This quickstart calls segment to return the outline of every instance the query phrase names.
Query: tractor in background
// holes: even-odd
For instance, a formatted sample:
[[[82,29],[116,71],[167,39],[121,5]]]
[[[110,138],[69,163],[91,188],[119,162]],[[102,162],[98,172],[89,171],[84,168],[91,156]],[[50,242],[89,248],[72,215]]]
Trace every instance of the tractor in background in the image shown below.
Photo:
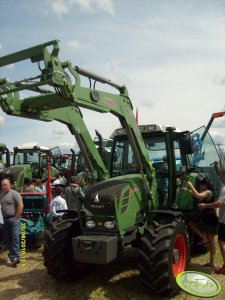
[[[39,178],[46,182],[46,156],[60,156],[59,148],[58,147],[51,149],[47,147],[36,145],[38,144],[31,144],[25,144],[21,146],[17,146],[13,148],[13,164],[7,168],[3,172],[3,176],[10,178],[14,189],[20,192],[22,187],[24,183],[24,178],[27,177],[31,179]],[[55,163],[54,159],[52,159],[52,163],[53,163],[50,167],[50,175],[54,178],[59,171],[58,164]]]
[[[50,215],[48,209],[49,203],[51,199],[51,194],[49,182],[51,176],[54,178],[59,171],[58,166],[53,159],[55,156],[60,157],[60,153],[58,147],[51,149],[47,147],[39,146],[36,144],[31,143],[20,146],[22,147],[17,146],[13,148],[13,164],[4,169],[2,175],[3,178],[8,178],[11,180],[13,188],[19,192],[21,192],[21,189],[24,183],[24,178],[34,179],[41,178],[48,188],[48,191],[44,193],[21,193],[22,199],[23,199],[24,207],[22,215],[22,223],[25,223],[27,246],[37,246],[38,236],[44,235],[43,234],[45,226],[48,222]],[[59,160],[55,161],[59,164]]]
[[[22,216],[22,223],[25,223],[27,244],[32,247],[35,246],[40,245],[41,237],[43,235],[44,229],[49,220],[50,215],[49,212],[49,204],[51,200],[51,189],[50,185],[48,186],[48,181],[52,178],[56,178],[56,176],[60,171],[64,172],[66,176],[70,176],[72,169],[73,154],[69,155],[61,154],[59,147],[49,148],[44,146],[40,146],[36,143],[28,143],[21,146],[17,146],[13,148],[13,162],[11,166],[9,152],[4,144],[0,144],[0,152],[6,154],[6,166],[2,171],[1,178],[9,178],[12,183],[13,188],[19,192],[21,192],[21,189],[24,183],[24,177],[33,180],[40,178],[48,187],[47,193],[21,193],[23,201],[24,205]],[[47,175],[49,171],[49,175]]]
[[[127,88],[77,66],[68,61],[60,61],[58,40],[54,40],[0,58],[0,67],[28,59],[37,66],[39,75],[11,82],[5,78],[0,79],[0,105],[4,112],[13,116],[49,122],[55,120],[67,125],[69,130],[75,137],[87,167],[93,179],[85,197],[85,209],[81,209],[64,211],[63,217],[52,221],[45,232],[44,243],[44,263],[49,273],[56,279],[79,278],[91,270],[91,265],[108,264],[117,258],[120,253],[132,248],[138,253],[137,267],[140,271],[140,279],[149,289],[151,293],[165,295],[178,293],[179,289],[176,283],[176,276],[187,269],[190,257],[190,241],[186,220],[195,203],[192,197],[185,195],[177,186],[177,178],[181,179],[181,186],[189,179],[196,187],[201,176],[216,175],[212,163],[219,160],[218,154],[213,144],[207,142],[205,137],[198,146],[198,136],[193,137],[189,131],[178,132],[172,125],[164,127],[156,124],[137,125]],[[101,113],[111,113],[120,120],[121,127],[113,133],[109,168],[105,165],[93,140],[83,120],[81,107]],[[166,177],[169,183],[167,202],[162,207],[158,185],[158,179]],[[168,161],[168,173],[161,174],[156,163],[166,154]],[[96,83],[105,84],[115,92],[110,92],[96,89]],[[24,90],[32,91],[34,96],[20,99],[19,92]],[[90,80],[90,87],[81,86],[81,80],[83,76]]]

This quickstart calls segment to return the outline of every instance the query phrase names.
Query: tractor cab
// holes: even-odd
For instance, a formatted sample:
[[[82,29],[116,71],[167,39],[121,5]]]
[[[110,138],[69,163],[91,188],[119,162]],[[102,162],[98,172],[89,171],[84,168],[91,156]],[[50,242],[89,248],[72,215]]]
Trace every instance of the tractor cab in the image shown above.
[[[173,127],[167,127],[155,124],[149,125],[139,125],[151,163],[155,170],[155,175],[157,179],[158,189],[158,198],[159,208],[163,207],[168,209],[173,208],[178,208],[182,210],[191,210],[194,206],[194,199],[188,194],[183,192],[180,187],[185,185],[186,181],[190,181],[198,188],[199,179],[203,177],[210,177],[214,184],[218,194],[220,189],[220,181],[213,165],[214,161],[219,161],[219,155],[213,141],[207,132],[203,142],[200,138],[205,129],[205,127],[199,129],[191,133],[187,131],[180,132]],[[129,143],[123,128],[115,130],[111,137],[115,141],[112,150],[112,156],[110,173],[112,177],[137,173],[137,163],[134,157],[132,149]]]

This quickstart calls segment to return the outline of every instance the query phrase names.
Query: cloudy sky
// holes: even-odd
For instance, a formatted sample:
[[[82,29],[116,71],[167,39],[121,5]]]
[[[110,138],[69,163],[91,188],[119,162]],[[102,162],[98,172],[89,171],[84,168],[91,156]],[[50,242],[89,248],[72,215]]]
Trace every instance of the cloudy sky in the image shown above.
[[[225,1],[221,0],[42,0],[0,0],[0,56],[14,52],[56,39],[60,40],[60,59],[69,60],[74,64],[105,77],[119,84],[127,86],[134,108],[139,110],[139,124],[150,124],[157,123],[167,125],[173,125],[182,130],[193,130],[207,124],[213,112],[225,111]],[[29,142],[36,142],[41,145],[52,147],[58,145],[62,147],[76,148],[76,143],[66,126],[56,122],[47,123],[8,116],[0,108],[0,142],[6,143],[11,150],[14,146]],[[114,128],[119,126],[118,120],[108,114],[101,115],[88,111],[83,111],[85,121],[93,137],[95,128],[106,138],[110,135]],[[6,77],[13,81],[25,78],[21,63],[0,68],[0,78]],[[210,131],[215,140],[216,144],[225,144],[225,117],[215,120]],[[28,77],[34,75],[26,69]]]

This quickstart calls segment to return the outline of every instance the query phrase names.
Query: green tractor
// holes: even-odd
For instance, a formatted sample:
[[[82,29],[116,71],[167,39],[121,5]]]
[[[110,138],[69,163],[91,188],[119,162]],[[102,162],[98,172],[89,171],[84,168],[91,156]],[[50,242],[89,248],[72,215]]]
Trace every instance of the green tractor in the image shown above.
[[[47,177],[46,172],[46,157],[50,156],[51,160],[50,171],[50,175],[54,178],[59,171],[60,164],[58,160],[58,157],[62,157],[58,147],[51,149],[47,147],[40,146],[36,144],[25,144],[20,147],[17,146],[13,148],[13,164],[7,168],[5,168],[3,172],[3,176],[10,178],[13,184],[14,189],[20,192],[22,187],[24,183],[24,178],[27,177],[31,179],[40,178],[45,181]],[[55,158],[57,156],[57,161]]]
[[[51,149],[47,147],[39,146],[37,144],[29,143],[19,147],[17,146],[13,148],[13,164],[4,169],[2,173],[2,178],[8,178],[11,180],[13,188],[19,192],[20,192],[26,178],[34,179],[39,178],[46,182],[47,180],[47,173],[52,177],[56,177],[56,175],[59,171],[62,163],[62,156],[58,147]],[[48,222],[50,214],[49,213],[48,205],[50,201],[50,191],[47,193],[21,193],[24,205],[22,216],[22,223],[25,223],[27,245],[31,247],[39,245],[39,238],[43,233],[45,227]],[[49,170],[47,170],[47,162],[49,159]]]
[[[109,263],[118,258],[119,254],[131,248],[137,251],[141,281],[155,294],[173,294],[179,291],[176,281],[176,276],[187,269],[190,257],[191,240],[187,222],[188,216],[194,208],[194,200],[177,187],[177,178],[183,186],[188,179],[197,186],[201,176],[210,176],[217,183],[218,175],[214,169],[213,163],[219,159],[214,143],[205,137],[199,140],[197,133],[179,132],[173,127],[164,127],[154,124],[138,126],[133,111],[127,88],[79,67],[75,67],[68,61],[60,61],[58,57],[59,48],[58,41],[54,40],[37,46],[14,53],[0,58],[0,66],[28,59],[38,64],[38,70],[42,74],[32,78],[9,82],[6,78],[0,79],[0,105],[4,112],[10,115],[49,122],[55,120],[67,125],[70,131],[75,137],[87,167],[93,179],[85,197],[85,209],[69,210],[64,212],[64,216],[51,222],[45,232],[44,243],[44,264],[52,276],[57,279],[65,279],[72,276],[78,279],[91,270],[92,265]],[[101,113],[111,113],[119,119],[121,126],[112,136],[110,167],[107,168],[83,120],[81,107]],[[158,182],[163,177],[167,177],[169,184],[167,199],[162,206]],[[166,154],[168,161],[168,173],[160,174],[158,166]],[[106,84],[117,91],[112,93],[96,89],[96,82]],[[33,91],[34,96],[20,99],[19,94],[21,90]],[[85,87],[81,85],[81,75],[90,80],[90,87]],[[48,89],[42,87],[48,85]]]

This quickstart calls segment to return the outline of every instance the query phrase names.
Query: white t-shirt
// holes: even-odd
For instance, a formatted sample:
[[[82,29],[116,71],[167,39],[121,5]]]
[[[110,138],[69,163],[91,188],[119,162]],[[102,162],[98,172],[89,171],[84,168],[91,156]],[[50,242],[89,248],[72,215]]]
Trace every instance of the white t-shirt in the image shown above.
[[[51,201],[50,206],[50,211],[52,215],[52,216],[59,217],[57,216],[61,216],[64,214],[62,213],[57,213],[57,210],[66,210],[68,209],[67,204],[65,200],[65,199],[60,196],[57,196]]]

